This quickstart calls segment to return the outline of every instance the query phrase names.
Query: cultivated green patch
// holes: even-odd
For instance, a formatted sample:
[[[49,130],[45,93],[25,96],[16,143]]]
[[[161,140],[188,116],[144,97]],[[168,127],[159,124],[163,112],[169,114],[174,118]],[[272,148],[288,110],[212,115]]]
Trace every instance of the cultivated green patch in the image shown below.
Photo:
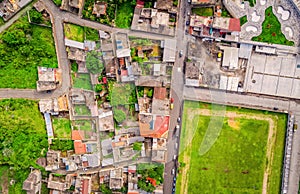
[[[88,74],[76,74],[73,81],[73,86],[74,88],[78,88],[88,90],[92,90],[91,80],[90,79],[90,75]]]
[[[52,119],[52,122],[54,133],[55,138],[64,139],[71,139],[71,129],[70,120],[66,118],[56,118],[56,117]]]
[[[92,124],[90,120],[75,120],[74,123],[74,128],[75,130],[79,130],[90,131],[92,128]]]
[[[52,33],[51,28],[43,27],[31,24],[28,23],[27,16],[23,16],[18,20],[4,32],[0,34],[0,88],[36,88],[36,82],[38,77],[37,70],[37,66],[52,67],[57,67],[57,62],[56,55]]]
[[[84,27],[84,31],[85,37],[86,40],[97,41],[99,41],[99,35],[98,30],[86,27]]]
[[[267,193],[279,193],[280,189],[281,181],[282,162],[284,149],[284,143],[286,123],[286,115],[264,111],[255,110],[233,107],[226,107],[231,116],[225,116],[220,134],[216,141],[208,152],[203,155],[199,155],[200,146],[208,129],[219,127],[215,122],[209,123],[214,117],[207,115],[207,111],[212,109],[219,113],[224,107],[221,105],[212,105],[204,103],[186,101],[184,107],[181,136],[179,161],[181,165],[177,182],[176,193],[182,193],[186,187],[188,193],[196,193],[200,190],[206,193],[261,193],[262,191],[264,174],[268,168],[268,176]],[[268,139],[270,123],[272,121],[273,125],[272,146],[269,147]],[[271,152],[271,159],[268,161],[268,152]],[[256,118],[264,118],[259,120]]]
[[[200,7],[198,8],[192,8],[192,13],[200,16],[213,16],[213,8],[211,7]]]
[[[39,111],[37,102],[23,99],[6,99],[0,101],[0,134],[1,132],[0,141],[0,185],[3,189],[9,187],[9,193],[20,194],[18,193],[23,193],[22,188],[23,181],[26,179],[30,171],[29,167],[41,168],[36,163],[37,158],[44,157],[48,146],[47,136],[45,128],[45,123],[43,118]],[[11,185],[10,184],[11,179],[15,180],[15,184]]]
[[[252,38],[253,41],[264,42],[278,44],[293,46],[295,42],[287,40],[285,36],[281,31],[281,25],[277,18],[272,11],[272,7],[270,7],[265,10],[265,19],[262,25],[262,33],[258,36]]]
[[[85,105],[77,105],[77,103],[74,107],[75,111],[75,115],[78,116],[91,116],[91,113],[89,108]]]
[[[69,39],[76,41],[83,42],[84,40],[84,30],[82,26],[77,25],[69,23],[65,23],[64,26],[64,33],[66,38]]]
[[[120,28],[129,28],[131,25],[131,21],[133,16],[134,8],[135,4],[131,1],[127,1],[120,4],[118,4],[117,7],[117,12],[115,22],[116,26]]]

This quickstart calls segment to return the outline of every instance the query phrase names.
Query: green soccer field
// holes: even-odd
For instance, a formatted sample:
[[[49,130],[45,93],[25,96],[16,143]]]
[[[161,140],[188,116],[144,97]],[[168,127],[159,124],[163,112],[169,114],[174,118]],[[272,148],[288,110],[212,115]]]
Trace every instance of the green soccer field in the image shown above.
[[[213,112],[211,109],[212,105],[196,102],[186,101],[183,112],[179,159],[180,165],[176,188],[176,193],[216,193],[279,193],[281,184],[282,158],[283,160],[286,115],[247,109],[241,109],[233,107],[226,107],[222,113],[222,106],[216,106]],[[214,142],[207,152],[203,152],[201,145],[204,138],[210,138],[210,142]],[[219,130],[219,136],[215,141],[212,137]]]

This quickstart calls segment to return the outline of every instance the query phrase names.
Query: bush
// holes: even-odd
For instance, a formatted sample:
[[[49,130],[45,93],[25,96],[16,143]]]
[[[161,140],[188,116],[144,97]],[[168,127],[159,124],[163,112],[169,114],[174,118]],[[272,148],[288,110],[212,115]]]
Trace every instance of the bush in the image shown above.
[[[104,85],[102,84],[96,84],[95,87],[95,91],[99,93],[100,92],[104,89]]]
[[[73,141],[71,140],[65,140],[55,139],[52,141],[52,145],[51,143],[50,148],[53,150],[65,151],[69,150],[73,150],[74,148]]]
[[[124,111],[118,109],[114,109],[114,119],[115,119],[117,123],[122,123],[126,118],[126,113],[125,115]]]
[[[153,89],[152,88],[148,90],[150,91],[147,92],[147,97],[152,98],[153,96]]]
[[[133,150],[140,151],[141,151],[142,147],[142,143],[140,142],[135,142],[133,145]]]

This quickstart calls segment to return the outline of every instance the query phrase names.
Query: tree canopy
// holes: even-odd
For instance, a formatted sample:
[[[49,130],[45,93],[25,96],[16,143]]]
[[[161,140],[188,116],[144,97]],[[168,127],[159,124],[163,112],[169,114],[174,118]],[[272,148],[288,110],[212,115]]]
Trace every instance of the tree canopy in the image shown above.
[[[13,178],[17,183],[10,188],[10,193],[20,193],[22,190],[22,183],[27,177],[30,171],[29,167],[33,166],[37,168],[36,159],[40,157],[45,156],[48,145],[48,143],[44,120],[38,109],[37,102],[23,99],[6,99],[0,101],[0,165],[11,167],[9,171],[13,175]]]
[[[101,60],[101,55],[103,55],[99,52],[95,51],[91,51],[87,53],[86,62],[86,66],[89,72],[94,74],[101,73],[102,73],[102,72],[104,68],[104,66]]]

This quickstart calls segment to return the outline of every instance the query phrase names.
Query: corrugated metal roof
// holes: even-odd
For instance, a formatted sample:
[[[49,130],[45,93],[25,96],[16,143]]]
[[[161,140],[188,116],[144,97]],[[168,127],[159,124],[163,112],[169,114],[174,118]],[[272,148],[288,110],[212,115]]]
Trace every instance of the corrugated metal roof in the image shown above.
[[[54,137],[53,131],[51,118],[49,113],[44,113],[44,116],[46,124],[46,128],[48,136],[48,138],[50,137]]]

